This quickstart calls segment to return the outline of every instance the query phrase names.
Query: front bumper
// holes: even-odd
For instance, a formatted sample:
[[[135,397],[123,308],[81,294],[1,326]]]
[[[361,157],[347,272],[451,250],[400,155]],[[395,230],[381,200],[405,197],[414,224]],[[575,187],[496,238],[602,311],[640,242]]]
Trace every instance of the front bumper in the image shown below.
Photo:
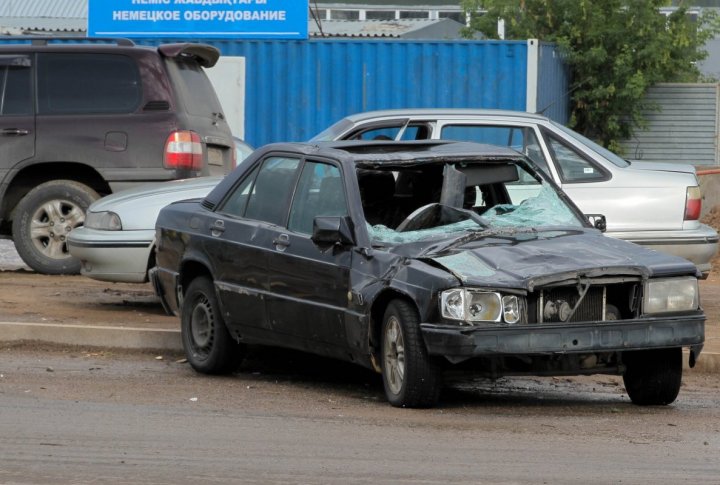
[[[696,347],[698,355],[704,339],[705,314],[666,317],[655,317],[638,319],[554,324],[538,324],[515,326],[464,327],[426,323],[421,324],[421,331],[429,354],[448,358],[451,362],[459,362],[470,358],[484,356],[610,352],[673,347]]]
[[[155,235],[154,230],[120,231],[105,231],[80,227],[72,231],[68,237],[68,246],[70,253],[81,261],[81,273],[91,278],[104,281],[139,283],[147,281],[147,272]]]

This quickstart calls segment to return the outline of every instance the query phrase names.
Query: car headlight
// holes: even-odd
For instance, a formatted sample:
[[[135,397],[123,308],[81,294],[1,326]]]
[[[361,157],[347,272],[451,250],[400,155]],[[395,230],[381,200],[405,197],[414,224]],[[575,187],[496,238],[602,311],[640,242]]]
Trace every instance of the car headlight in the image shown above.
[[[520,319],[521,312],[519,299],[516,295],[502,296],[500,293],[465,289],[460,288],[443,291],[440,300],[442,318],[471,322],[496,322],[517,323]]]
[[[697,279],[694,277],[685,277],[681,278],[667,278],[650,280],[646,283],[644,293],[643,310],[645,314],[658,313],[665,313],[697,310],[699,307],[699,296]]]
[[[122,230],[122,225],[120,217],[116,213],[108,211],[102,212],[88,212],[85,219],[84,226],[91,229],[106,230]]]

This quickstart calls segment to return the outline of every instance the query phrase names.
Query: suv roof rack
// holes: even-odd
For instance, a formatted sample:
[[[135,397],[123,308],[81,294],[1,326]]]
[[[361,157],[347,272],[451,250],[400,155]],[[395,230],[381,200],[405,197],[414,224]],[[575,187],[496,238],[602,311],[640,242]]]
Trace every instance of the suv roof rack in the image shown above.
[[[82,43],[114,43],[119,46],[134,46],[136,45],[132,40],[125,38],[100,37],[94,38],[75,36],[0,36],[0,40],[6,40],[31,41],[31,45],[46,45],[51,42],[58,41],[79,41]]]

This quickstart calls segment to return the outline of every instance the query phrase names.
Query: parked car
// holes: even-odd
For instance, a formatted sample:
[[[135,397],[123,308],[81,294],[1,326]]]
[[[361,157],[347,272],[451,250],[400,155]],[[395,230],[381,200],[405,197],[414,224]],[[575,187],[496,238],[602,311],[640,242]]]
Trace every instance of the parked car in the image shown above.
[[[90,204],[84,225],[73,230],[66,239],[70,254],[81,262],[81,274],[97,280],[117,282],[143,283],[148,281],[148,270],[155,266],[155,225],[159,211],[165,206],[178,200],[204,197],[223,179],[219,176],[211,176],[142,185],[136,188],[125,190],[105,197]],[[252,148],[237,137],[233,139],[239,166],[252,152]]]
[[[213,46],[189,43],[142,47],[126,39],[104,40],[33,37],[13,37],[10,43],[0,43],[0,77],[3,81],[0,100],[0,236],[12,237],[19,254],[27,265],[36,271],[47,274],[78,273],[81,263],[68,252],[67,237],[72,230],[83,224],[88,206],[101,196],[145,182],[170,180],[231,171],[233,164],[232,137],[214,90],[202,69],[214,66],[220,53]]]
[[[543,116],[514,111],[459,109],[409,109],[376,111],[353,115],[339,121],[312,139],[316,141],[386,138],[398,140],[433,139],[448,139],[487,143],[511,147],[530,157],[560,186],[585,213],[606,215],[607,235],[633,242],[652,249],[683,257],[693,262],[706,276],[711,268],[710,262],[718,248],[718,234],[714,229],[699,222],[702,200],[694,167],[686,164],[655,163],[636,161],[629,162],[581,135]]]
[[[668,404],[676,398],[682,380],[682,347],[689,347],[692,366],[703,345],[705,317],[699,303],[696,267],[691,262],[609,237],[591,227],[578,208],[526,156],[507,148],[468,143],[436,142],[348,142],[329,144],[275,144],[256,150],[244,166],[228,176],[203,199],[176,202],[161,210],[157,224],[157,266],[150,275],[166,309],[181,316],[182,339],[188,361],[200,373],[230,372],[243,357],[246,342],[293,348],[361,364],[382,373],[386,397],[395,406],[431,406],[439,399],[443,369],[464,369],[493,378],[519,374],[622,374],[628,394],[635,404]],[[525,199],[519,200],[517,186],[524,187]]]

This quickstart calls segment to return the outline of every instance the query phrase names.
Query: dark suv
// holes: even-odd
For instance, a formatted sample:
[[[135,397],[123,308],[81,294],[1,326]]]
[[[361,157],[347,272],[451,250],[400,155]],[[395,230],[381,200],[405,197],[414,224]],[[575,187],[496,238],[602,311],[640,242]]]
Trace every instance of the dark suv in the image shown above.
[[[70,256],[65,242],[68,232],[83,223],[87,207],[98,197],[139,183],[226,173],[235,163],[232,137],[215,92],[203,69],[215,65],[220,55],[216,47],[200,44],[168,44],[155,48],[137,46],[128,39],[103,39],[83,42],[54,38],[16,38],[8,38],[13,44],[0,44],[0,237],[12,235],[17,251],[28,266],[41,273],[56,274],[79,272],[80,262]]]

